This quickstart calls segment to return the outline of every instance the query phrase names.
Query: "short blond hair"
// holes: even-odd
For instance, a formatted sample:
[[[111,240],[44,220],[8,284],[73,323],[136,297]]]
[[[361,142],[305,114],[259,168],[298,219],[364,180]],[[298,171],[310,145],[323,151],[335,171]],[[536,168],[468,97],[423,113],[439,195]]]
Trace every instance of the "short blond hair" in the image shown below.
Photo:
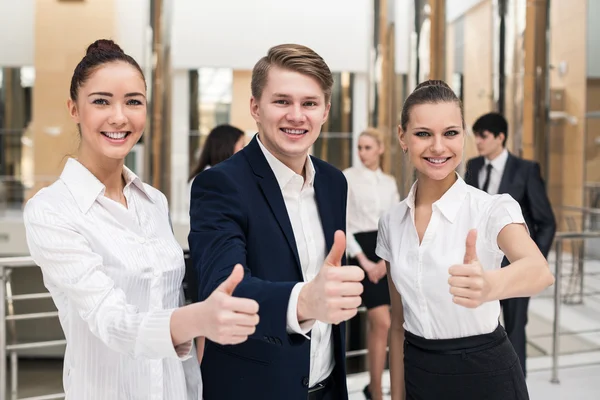
[[[359,137],[366,136],[370,137],[377,141],[377,142],[380,146],[384,146],[383,133],[382,135],[381,131],[376,128],[372,127],[368,127],[368,128],[361,132],[359,136]]]
[[[296,44],[281,44],[270,48],[266,56],[260,59],[254,67],[252,73],[251,86],[252,96],[257,99],[261,97],[263,90],[267,83],[269,70],[273,66],[293,71],[316,79],[324,93],[326,102],[330,102],[333,84],[333,76],[328,66],[321,56],[308,47]]]

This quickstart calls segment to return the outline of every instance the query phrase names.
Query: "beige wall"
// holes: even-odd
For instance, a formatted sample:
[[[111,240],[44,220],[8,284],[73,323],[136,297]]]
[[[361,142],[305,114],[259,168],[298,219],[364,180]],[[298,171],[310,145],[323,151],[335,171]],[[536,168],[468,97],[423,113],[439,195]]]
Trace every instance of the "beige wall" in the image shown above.
[[[470,133],[470,128],[478,117],[493,110],[493,55],[492,51],[493,36],[493,29],[492,0],[485,0],[467,12],[464,17],[464,81],[463,85],[464,97],[464,108],[465,122]],[[472,135],[468,135],[465,151],[465,159],[478,155],[476,149]]]
[[[34,172],[37,182],[34,191],[52,182],[59,175],[67,156],[76,152],[78,141],[77,129],[68,114],[66,104],[69,94],[70,82],[74,68],[83,56],[88,45],[97,39],[114,37],[114,0],[88,0],[80,2],[64,2],[53,0],[37,0],[35,14],[35,62],[36,78],[33,105]],[[48,134],[49,130],[58,134]]]
[[[550,129],[550,156],[549,163],[551,167],[548,179],[548,190],[553,205],[582,205],[582,201],[584,174],[584,144],[586,101],[586,18],[587,0],[555,0],[550,2],[551,6],[550,63],[557,67],[564,60],[567,64],[567,72],[561,75],[556,68],[550,70],[550,89],[564,92],[564,110],[569,114],[576,117],[579,121],[575,126],[562,121],[554,123]]]
[[[247,132],[257,132],[256,124],[250,113],[251,83],[251,76],[252,72],[248,70],[233,70],[231,114],[230,117],[231,124]]]

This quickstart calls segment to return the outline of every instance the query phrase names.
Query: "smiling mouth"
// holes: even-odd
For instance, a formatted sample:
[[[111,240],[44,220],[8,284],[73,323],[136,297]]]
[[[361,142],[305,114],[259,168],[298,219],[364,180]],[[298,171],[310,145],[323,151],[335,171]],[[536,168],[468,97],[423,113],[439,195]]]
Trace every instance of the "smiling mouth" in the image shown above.
[[[124,139],[132,133],[130,131],[124,132],[110,132],[102,131],[101,134],[106,137],[113,140],[122,140]]]
[[[304,135],[309,132],[307,131],[309,130],[299,129],[294,129],[284,128],[280,128],[280,132],[281,131],[289,135],[293,135],[298,136]]]
[[[446,163],[452,157],[425,157],[424,159],[430,163],[436,165],[442,165]]]

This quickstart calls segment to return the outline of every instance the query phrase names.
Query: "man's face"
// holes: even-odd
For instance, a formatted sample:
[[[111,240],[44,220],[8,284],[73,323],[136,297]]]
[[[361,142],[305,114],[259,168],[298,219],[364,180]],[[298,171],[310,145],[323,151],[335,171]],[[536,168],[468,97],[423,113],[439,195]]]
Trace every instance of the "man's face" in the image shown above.
[[[298,166],[302,168],[306,160],[309,150],[320,134],[321,128],[328,116],[330,105],[326,100],[324,92],[316,79],[310,76],[289,70],[276,67],[272,67],[269,71],[266,85],[263,90],[260,99],[251,98],[251,113],[257,124],[261,142],[273,155],[297,173]]]
[[[501,153],[503,149],[503,142],[505,137],[506,136],[502,133],[495,137],[494,134],[486,130],[475,135],[475,141],[479,154],[484,157],[493,159]]]

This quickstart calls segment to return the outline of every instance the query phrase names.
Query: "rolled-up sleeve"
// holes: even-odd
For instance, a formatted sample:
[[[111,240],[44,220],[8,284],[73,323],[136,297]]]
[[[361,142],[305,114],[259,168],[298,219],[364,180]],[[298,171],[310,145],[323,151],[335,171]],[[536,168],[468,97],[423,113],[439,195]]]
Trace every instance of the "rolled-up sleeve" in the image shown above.
[[[93,251],[87,240],[59,214],[52,210],[50,205],[30,201],[25,208],[24,219],[28,246],[32,257],[41,270],[47,287],[52,287],[52,292],[64,295],[69,305],[69,310],[58,310],[65,312],[73,310],[88,324],[90,331],[112,350],[127,354],[133,357],[145,357],[154,359],[171,358],[188,358],[191,348],[191,343],[175,347],[172,342],[170,327],[170,321],[173,309],[140,312],[137,307],[127,302],[125,294],[103,270],[103,258]]]

